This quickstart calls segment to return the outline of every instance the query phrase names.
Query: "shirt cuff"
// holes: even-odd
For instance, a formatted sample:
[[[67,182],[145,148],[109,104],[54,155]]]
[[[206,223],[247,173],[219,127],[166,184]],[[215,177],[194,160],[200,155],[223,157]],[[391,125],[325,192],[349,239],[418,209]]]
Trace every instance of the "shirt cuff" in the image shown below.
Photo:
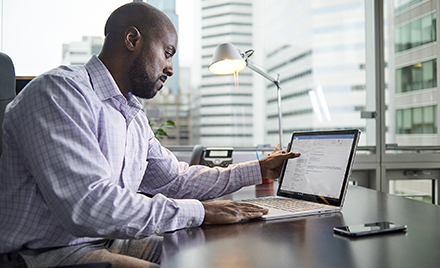
[[[193,199],[173,199],[178,205],[180,218],[178,223],[182,225],[181,228],[186,228],[199,226],[203,223],[205,215],[205,211],[203,206],[201,202],[197,200]]]

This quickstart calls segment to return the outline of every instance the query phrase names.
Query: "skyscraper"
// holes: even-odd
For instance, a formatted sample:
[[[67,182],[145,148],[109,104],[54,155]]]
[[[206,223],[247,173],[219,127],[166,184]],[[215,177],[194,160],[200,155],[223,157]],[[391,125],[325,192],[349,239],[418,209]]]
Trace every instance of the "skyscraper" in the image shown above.
[[[178,17],[176,13],[176,5],[175,0],[149,0],[145,1],[152,5],[164,12],[170,19],[178,32],[179,32],[179,28]],[[179,50],[177,50],[176,54],[173,58],[173,66],[175,66],[174,71],[174,75],[168,79],[167,83],[168,87],[174,94],[178,94],[179,88],[179,84],[178,80],[179,74]]]
[[[171,120],[175,123],[175,127],[170,129],[165,129],[169,136],[163,137],[162,144],[166,146],[169,145],[187,145],[191,143],[191,113],[190,109],[191,93],[191,83],[188,78],[190,77],[190,68],[182,68],[179,64],[179,51],[173,58],[173,63],[174,75],[168,78],[161,91],[155,98],[147,100],[141,100],[150,122],[154,123],[151,129],[155,130],[167,121]],[[173,23],[178,33],[179,33],[178,17],[176,13],[176,5],[175,0],[148,0],[147,2],[164,12],[170,19]]]
[[[235,88],[233,75],[223,77],[209,73],[208,68],[214,50],[217,45],[224,42],[231,42],[241,51],[256,48],[251,60],[274,77],[279,73],[282,89],[283,143],[287,144],[292,132],[300,130],[358,128],[366,132],[365,121],[360,119],[360,112],[365,110],[366,95],[365,76],[365,35],[364,0],[334,1],[312,0],[233,1],[205,0],[202,4],[202,83],[196,99],[198,110],[195,116],[199,117],[199,139],[201,144],[211,144],[247,146],[259,143],[269,143],[275,146],[278,142],[278,114],[276,88],[271,82],[262,79],[247,68],[239,73],[239,88]],[[254,137],[261,132],[265,134],[261,138]],[[264,110],[262,118],[257,113]]]
[[[389,45],[391,71],[390,76],[391,101],[390,106],[393,112],[389,124],[395,133],[393,142],[399,145],[440,145],[440,135],[438,135],[438,105],[440,98],[437,79],[438,75],[437,60],[440,49],[437,39],[438,19],[439,1],[431,0],[427,1],[399,1],[391,2],[389,6],[390,34],[395,42]]]
[[[232,75],[222,76],[211,74],[208,69],[214,50],[219,43],[232,42],[238,49],[245,50],[252,47],[253,27],[252,0],[231,1],[219,0],[205,0],[201,3],[202,27],[201,53],[202,61],[202,75],[201,84],[193,97],[194,104],[193,119],[193,131],[194,142],[206,145],[246,146],[253,145],[253,108],[252,75],[250,71],[246,69],[239,73],[237,89]]]
[[[365,36],[364,1],[359,0],[337,1],[315,0],[308,1],[302,0],[274,0],[270,1],[261,1],[265,28],[264,34],[265,65],[269,68],[269,72],[280,74],[282,93],[282,109],[285,144],[293,131],[324,129],[360,128],[366,135],[365,120],[360,119],[360,112],[365,110]],[[265,91],[266,111],[265,141],[272,144],[276,144],[278,135],[278,122],[275,86],[267,82],[267,87]]]

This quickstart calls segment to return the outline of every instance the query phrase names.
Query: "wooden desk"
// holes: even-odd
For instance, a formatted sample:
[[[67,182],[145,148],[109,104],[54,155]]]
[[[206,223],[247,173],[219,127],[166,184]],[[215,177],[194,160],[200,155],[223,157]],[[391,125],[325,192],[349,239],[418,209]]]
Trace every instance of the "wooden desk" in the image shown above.
[[[440,267],[440,208],[434,205],[404,198],[356,186],[350,186],[342,212],[329,215],[304,217],[264,222],[254,221],[230,225],[206,226],[165,234],[161,267],[201,267],[205,268],[218,267],[239,268],[276,267],[366,267],[370,268],[385,267]],[[376,221],[389,221],[408,225],[407,233],[397,233],[358,238],[349,238],[334,234],[332,228],[336,226],[366,223]],[[245,198],[272,194],[276,185],[267,185],[246,187],[238,192],[223,198]]]

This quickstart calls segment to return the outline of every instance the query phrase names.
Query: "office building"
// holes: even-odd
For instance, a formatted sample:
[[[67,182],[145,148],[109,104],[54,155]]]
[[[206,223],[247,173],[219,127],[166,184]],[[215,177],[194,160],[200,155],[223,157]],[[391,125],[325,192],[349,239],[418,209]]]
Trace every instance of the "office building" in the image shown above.
[[[194,126],[188,118],[186,139],[192,145],[245,147],[265,143],[275,146],[277,142],[277,114],[275,86],[247,68],[239,73],[239,88],[235,88],[233,76],[219,76],[211,74],[207,69],[216,45],[223,42],[233,42],[239,50],[255,49],[251,60],[274,75],[279,73],[281,78],[284,137],[284,147],[287,143],[292,130],[357,127],[363,129],[360,152],[356,159],[357,172],[352,178],[358,184],[387,192],[396,190],[389,182],[400,180],[414,181],[420,184],[422,178],[429,183],[429,197],[438,204],[438,179],[439,147],[438,122],[439,118],[437,80],[438,75],[437,60],[439,49],[437,38],[439,1],[427,0],[397,0],[384,2],[384,14],[378,14],[372,7],[381,1],[332,0],[290,1],[212,1],[193,1],[203,16],[195,15],[202,23],[203,43],[199,50],[203,64],[197,65],[202,71],[201,75],[203,83],[179,81],[180,87],[174,87],[169,79],[162,92],[146,106],[145,110],[157,126],[169,119],[181,123],[177,117],[169,118],[161,103],[182,99],[171,93],[177,88],[181,93],[188,84],[188,111],[186,115],[197,122]],[[68,40],[82,40],[78,36],[86,36],[92,24],[82,28],[80,24],[71,25],[63,20],[72,12],[65,13],[65,5],[77,6],[76,1],[66,1],[61,9],[39,2],[39,12],[23,13],[22,6],[13,1],[5,1],[3,8],[2,49],[14,60],[17,74],[29,76],[41,73],[60,64],[62,42],[50,42],[40,36],[59,37],[59,25],[64,28],[63,33],[71,36]],[[382,18],[385,28],[385,56],[387,68],[374,65],[375,53],[381,58],[379,45],[369,54],[371,45],[380,39],[378,32],[372,33],[374,18]],[[16,41],[15,35],[17,27],[29,30],[29,39],[35,41],[31,47]],[[117,7],[118,3],[105,10],[94,11],[91,17],[98,17],[99,12],[104,14],[97,20],[103,23],[110,11]],[[377,117],[368,120],[360,117],[360,111],[374,111]],[[383,70],[386,75],[384,88],[377,86],[378,76]],[[37,18],[50,16],[57,16],[57,25]],[[180,79],[190,77],[187,72],[180,69]],[[96,32],[93,36],[102,35],[102,26]],[[76,54],[68,52],[65,58],[72,58]],[[249,159],[255,159],[254,149],[249,155]],[[49,68],[43,66],[49,62],[56,62]],[[84,34],[73,34],[78,27]],[[187,28],[178,35],[190,34]],[[68,60],[73,64],[84,60]],[[71,46],[71,52],[81,51]],[[167,145],[168,139],[164,138],[162,144]],[[27,6],[36,4],[30,0]],[[51,46],[56,43],[58,51]],[[57,11],[46,13],[51,8]],[[192,76],[201,72],[193,71]]]
[[[101,37],[91,36],[83,36],[82,41],[74,41],[67,44],[63,44],[62,53],[62,64],[67,65],[82,65],[86,63],[90,58],[93,54],[98,55],[100,52],[103,44],[103,40]]]
[[[191,72],[190,68],[185,68],[179,65],[179,49],[173,58],[174,75],[168,78],[160,92],[153,99],[147,100],[140,100],[149,119],[154,125],[152,127],[154,131],[167,121],[171,120],[175,123],[175,127],[171,128],[162,128],[167,132],[168,136],[159,137],[162,144],[166,146],[173,145],[187,145],[191,144],[191,112],[190,108],[191,102]],[[173,23],[179,33],[178,17],[176,13],[176,7],[175,0],[149,0],[148,3],[163,11],[170,19]]]
[[[356,128],[362,129],[362,139],[357,151],[344,205],[340,213],[262,222],[206,226],[210,221],[206,216],[203,228],[196,227],[203,221],[203,213],[181,213],[165,223],[176,223],[179,231],[161,221],[133,223],[133,217],[126,221],[129,206],[142,205],[148,218],[161,219],[165,207],[161,206],[158,214],[148,210],[151,200],[137,191],[149,194],[161,193],[172,198],[169,209],[196,201],[179,201],[178,198],[212,198],[222,194],[220,202],[274,195],[279,181],[248,186],[224,196],[226,187],[210,187],[218,190],[216,195],[210,191],[200,191],[219,169],[199,170],[200,178],[186,181],[179,176],[167,177],[178,165],[162,165],[150,147],[149,151],[137,150],[147,158],[131,166],[132,141],[120,144],[117,154],[108,153],[113,146],[92,146],[125,127],[124,122],[113,132],[101,127],[96,140],[94,135],[70,135],[61,140],[57,127],[47,128],[44,115],[37,121],[10,113],[4,125],[6,141],[2,157],[3,211],[19,222],[30,222],[35,232],[26,228],[14,235],[3,235],[1,245],[16,245],[0,253],[23,262],[21,257],[49,260],[46,256],[58,252],[72,234],[81,238],[68,244],[83,243],[88,236],[113,239],[115,232],[135,238],[165,232],[158,251],[162,250],[161,267],[293,267],[439,267],[440,231],[438,227],[440,220],[440,157],[438,74],[437,64],[440,47],[437,42],[439,0],[229,0],[200,0],[203,39],[200,52],[203,63],[184,68],[177,64],[174,79],[169,79],[155,99],[142,101],[148,116],[157,126],[170,119],[181,125],[166,130],[171,137],[161,141],[182,161],[192,160],[194,144],[234,147],[233,162],[240,163],[268,155],[278,141],[278,122],[275,86],[247,68],[238,74],[238,89],[232,76],[211,75],[207,70],[215,45],[224,42],[233,42],[239,50],[255,49],[251,61],[281,79],[284,141],[286,147],[290,133],[294,130]],[[101,8],[92,8],[96,1],[2,1],[2,51],[10,55],[21,75],[35,75],[48,62],[60,64],[63,40],[81,40],[81,36],[100,36],[102,29],[91,31],[93,18],[100,22],[123,1],[96,0]],[[322,175],[328,182],[328,174],[345,168],[333,165],[335,150],[327,150],[332,156],[330,161],[321,161],[322,148],[316,146],[320,151],[314,154],[304,148],[301,157],[292,161],[307,176],[304,184],[296,183],[304,177],[295,172],[290,182],[295,194],[302,190],[308,192],[298,197],[308,199],[309,193],[318,193],[320,202],[333,203],[334,197],[326,189],[310,187],[308,174]],[[346,238],[333,232],[333,227],[346,226],[368,227],[373,231],[393,224],[377,224],[380,220],[408,226],[407,232],[385,234],[369,238]],[[81,45],[67,44],[64,51],[66,64],[81,64],[92,55],[87,37]],[[52,200],[31,208],[35,203],[17,197],[33,197],[36,193],[39,200]],[[68,230],[65,235],[58,235],[43,227],[62,222],[55,230]],[[28,42],[17,42],[17,29],[25,29]],[[148,170],[139,189],[130,178],[142,178],[144,167]],[[195,68],[201,68],[202,84],[189,79],[198,73]],[[22,129],[23,138],[10,135],[15,129]],[[33,250],[16,253],[24,245],[32,245]],[[218,181],[235,187],[234,178]],[[55,153],[60,140],[66,150]],[[154,1],[159,7],[175,1]],[[410,200],[397,195],[418,199],[431,204]],[[270,143],[263,149],[254,146],[261,143]],[[193,1],[177,0],[188,7]],[[9,224],[9,231],[17,230],[16,224]],[[19,168],[10,176],[5,176],[12,168]],[[84,127],[83,116],[76,122]],[[339,137],[330,144],[338,147]],[[164,181],[155,183],[156,174]],[[215,156],[226,156],[223,149]],[[32,212],[20,216],[16,211]],[[98,261],[113,261],[106,256]],[[38,98],[30,101],[38,107]],[[191,118],[198,119],[194,128]],[[141,140],[142,149],[149,145]],[[153,203],[164,196],[156,195]],[[93,152],[93,158],[83,152]],[[3,217],[1,223],[11,223]],[[38,225],[47,219],[49,224]],[[50,135],[36,135],[42,131]],[[47,250],[55,246],[57,251]]]
[[[439,116],[438,105],[440,103],[437,79],[438,75],[437,60],[440,49],[437,39],[439,1],[430,0],[428,1],[397,1],[388,3],[389,33],[390,40],[395,40],[388,45],[390,73],[389,71],[389,80],[390,96],[388,106],[390,111],[390,116],[387,122],[391,133],[396,133],[386,142],[401,146],[434,146],[440,144],[440,136],[438,132],[438,120]],[[421,200],[430,200],[432,194],[433,180],[427,175],[424,179],[412,180],[395,180],[390,182],[390,193],[409,195]]]
[[[201,144],[220,144],[247,146],[263,143],[276,145],[279,140],[277,97],[275,85],[246,68],[238,74],[239,87],[235,88],[233,75],[220,76],[209,73],[208,68],[213,52],[217,45],[224,42],[231,42],[241,51],[255,49],[251,61],[275,78],[279,73],[282,89],[283,143],[287,144],[292,131],[318,129],[339,129],[356,127],[363,130],[363,137],[368,135],[365,120],[360,120],[360,112],[365,110],[365,57],[364,2],[358,0],[342,1],[224,1],[202,1],[202,82],[196,96],[197,115],[199,126],[197,136]]]
[[[193,133],[195,143],[206,145],[246,146],[255,145],[253,141],[253,85],[251,71],[246,69],[240,72],[238,76],[238,87],[236,88],[233,75],[221,76],[210,73],[208,69],[212,56],[217,45],[221,43],[230,42],[243,51],[252,47],[253,29],[253,17],[252,10],[254,1],[248,0],[233,1],[219,0],[206,0],[201,2],[201,33],[202,37],[201,45],[202,68],[201,73],[202,77],[200,87],[196,89],[193,99],[194,112],[193,117],[194,128],[197,132]]]
[[[360,112],[365,110],[366,88],[365,83],[365,40],[364,1],[355,0],[341,1],[334,1],[316,0],[312,1],[298,0],[286,0],[282,1],[262,1],[262,5],[265,33],[264,41],[265,63],[271,73],[280,74],[280,78],[282,90],[283,140],[287,143],[292,132],[304,130],[358,128],[362,130],[363,140],[368,134],[365,120],[360,119]],[[265,135],[265,143],[276,144],[278,139],[278,117],[276,89],[275,85],[266,82],[265,97],[266,102]],[[360,144],[366,144],[364,139]]]
[[[438,130],[438,120],[439,116],[438,105],[440,101],[438,91],[438,84],[437,79],[438,75],[437,60],[440,49],[437,39],[439,1],[432,0],[428,1],[396,1],[394,5],[390,3],[389,11],[390,23],[389,33],[393,36],[394,44],[389,46],[390,64],[390,80],[391,96],[389,105],[393,116],[389,121],[389,127],[395,131],[394,143],[405,146],[412,145],[440,145],[440,137]]]
[[[168,136],[163,136],[159,137],[163,146],[178,145],[189,145],[193,144],[191,138],[192,129],[191,124],[191,111],[190,107],[191,103],[191,90],[192,86],[189,78],[191,70],[187,67],[180,67],[179,77],[174,79],[179,82],[179,93],[175,94],[172,90],[169,90],[168,80],[160,93],[156,95],[153,99],[139,99],[143,106],[151,125],[153,122],[152,129],[154,131],[167,121],[171,120],[175,123],[175,127],[170,128],[162,127],[167,132]]]
[[[173,23],[178,33],[179,31],[178,15],[176,13],[176,5],[175,0],[149,0],[145,1],[163,11],[170,19]],[[176,54],[173,58],[174,74],[173,76],[168,78],[167,84],[169,89],[174,94],[179,94],[179,83],[178,79],[179,75],[179,49]]]

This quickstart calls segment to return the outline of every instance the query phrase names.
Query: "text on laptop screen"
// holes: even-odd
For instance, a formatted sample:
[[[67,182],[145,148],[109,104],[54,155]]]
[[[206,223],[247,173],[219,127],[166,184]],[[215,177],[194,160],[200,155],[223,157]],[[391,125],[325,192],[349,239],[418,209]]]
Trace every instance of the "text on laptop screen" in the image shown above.
[[[345,173],[350,156],[351,149],[355,135],[351,134],[341,134],[337,135],[321,135],[299,136],[293,138],[290,151],[302,153],[300,157],[288,160],[285,169],[281,189],[283,191],[301,192],[305,194],[318,195],[325,197],[335,198],[339,198],[340,190],[343,185]]]

